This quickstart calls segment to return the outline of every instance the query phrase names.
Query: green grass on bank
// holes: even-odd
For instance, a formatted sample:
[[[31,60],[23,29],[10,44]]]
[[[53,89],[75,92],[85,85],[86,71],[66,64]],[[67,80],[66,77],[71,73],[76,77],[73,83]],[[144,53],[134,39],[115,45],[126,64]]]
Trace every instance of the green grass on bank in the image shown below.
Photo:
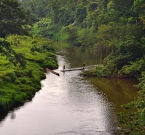
[[[47,40],[40,37],[31,37],[25,36],[13,35],[7,37],[6,41],[10,43],[12,48],[16,53],[16,54],[20,54],[23,58],[25,63],[25,67],[21,67],[19,63],[18,63],[16,67],[12,62],[7,59],[7,57],[1,55],[0,58],[0,112],[8,111],[8,110],[13,108],[14,107],[24,104],[27,100],[31,100],[34,95],[35,95],[36,91],[40,90],[41,86],[40,83],[41,79],[45,78],[44,69],[45,68],[47,67],[51,69],[54,69],[58,67],[55,54],[53,53],[54,51],[51,46],[52,46],[52,42]]]

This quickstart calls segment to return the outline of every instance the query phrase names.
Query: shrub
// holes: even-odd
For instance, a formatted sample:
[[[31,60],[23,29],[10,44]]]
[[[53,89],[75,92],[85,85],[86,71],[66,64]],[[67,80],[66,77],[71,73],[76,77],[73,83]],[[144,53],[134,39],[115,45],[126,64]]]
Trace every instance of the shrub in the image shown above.
[[[3,81],[14,82],[16,79],[16,74],[13,72],[9,73],[6,74],[6,75],[2,77]]]
[[[120,70],[120,74],[124,74],[132,76],[137,75],[135,76],[140,76],[142,71],[145,69],[145,60],[143,59],[141,59],[135,62],[131,62],[130,65],[126,65]]]

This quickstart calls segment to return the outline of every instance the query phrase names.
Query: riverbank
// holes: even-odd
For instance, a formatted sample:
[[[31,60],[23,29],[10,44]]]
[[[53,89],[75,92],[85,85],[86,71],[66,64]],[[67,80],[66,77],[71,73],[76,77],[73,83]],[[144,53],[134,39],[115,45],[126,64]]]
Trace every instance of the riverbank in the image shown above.
[[[137,81],[138,79],[138,83],[137,87],[139,88],[139,91],[137,95],[136,96],[135,100],[132,101],[127,104],[122,105],[122,108],[126,109],[126,112],[118,112],[118,120],[119,124],[122,129],[122,134],[128,134],[132,135],[137,134],[144,134],[145,132],[145,101],[144,97],[145,89],[145,73],[143,72],[140,78],[136,76],[135,75],[137,74],[134,74],[134,76],[129,75],[120,73],[123,71],[118,71],[111,67],[114,67],[109,65],[100,65],[94,68],[83,72],[83,73],[80,74],[87,77],[105,78],[136,78]],[[133,111],[130,111],[131,110]]]
[[[14,108],[24,104],[26,102],[32,99],[36,92],[41,89],[41,86],[40,81],[45,78],[45,72],[44,68],[55,69],[58,67],[58,66],[55,53],[51,46],[52,46],[52,42],[44,39],[40,37],[33,37],[23,36],[14,35],[7,37],[6,41],[11,44],[12,49],[13,49],[18,56],[19,59],[21,59],[22,63],[17,63],[17,65],[15,65],[4,56],[0,56],[0,82],[1,86],[0,91],[0,114],[5,113]],[[21,66],[23,63],[23,67]]]
[[[122,79],[129,78],[133,78],[137,80],[137,78],[133,76],[126,75],[114,73],[113,72],[108,66],[105,66],[101,64],[98,65],[98,66],[94,68],[94,67],[88,70],[82,72],[81,75],[89,77],[93,77],[104,78],[115,78]]]
[[[110,134],[108,135],[116,134],[116,116],[112,109],[112,105],[108,102],[107,97],[102,93],[98,92],[99,90],[92,86],[91,81],[85,81],[83,77],[79,76],[80,71],[68,72],[64,73],[60,72],[65,64],[67,69],[73,67],[74,63],[70,66],[71,61],[68,61],[67,57],[58,55],[57,57],[58,61],[59,67],[56,71],[60,74],[60,77],[52,74],[47,74],[45,79],[41,82],[42,86],[41,90],[37,93],[31,102],[27,103],[23,106],[9,113],[0,123],[0,134],[12,135],[29,134],[51,134],[55,135],[60,134],[90,134],[94,135],[99,134]],[[15,118],[11,118],[12,115],[15,115]],[[124,98],[129,99],[125,95]],[[83,64],[79,62],[80,66]],[[100,87],[100,92],[102,90]],[[73,120],[77,119],[77,121]]]

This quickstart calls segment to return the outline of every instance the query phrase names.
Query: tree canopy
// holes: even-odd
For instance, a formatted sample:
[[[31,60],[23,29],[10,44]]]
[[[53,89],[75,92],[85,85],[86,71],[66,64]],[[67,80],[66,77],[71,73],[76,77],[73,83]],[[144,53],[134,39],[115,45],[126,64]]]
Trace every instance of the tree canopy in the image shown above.
[[[145,88],[144,84],[145,80],[145,0],[18,0],[0,0],[0,51],[2,55],[5,55],[12,59],[14,56],[22,65],[24,57],[20,54],[16,54],[11,47],[10,43],[6,39],[7,36],[13,34],[26,34],[26,28],[29,28],[28,34],[33,37],[34,36],[39,36],[56,41],[62,41],[67,42],[75,46],[81,46],[86,48],[93,47],[102,46],[108,49],[108,56],[104,60],[105,65],[100,68],[104,69],[99,71],[104,71],[103,76],[107,73],[115,75],[122,76],[136,77],[140,82],[139,86],[142,90],[141,95],[134,106],[138,112],[134,115],[133,113],[130,118],[137,118],[133,121],[128,121],[128,126],[123,122],[124,127],[130,127],[129,125],[138,125],[131,128],[133,131],[129,130],[129,133],[135,132],[137,134],[144,134],[145,132],[143,128],[145,124],[141,119],[145,114],[144,107],[145,109],[145,100],[144,98]],[[31,50],[38,50],[35,47]],[[27,25],[29,21],[32,24]],[[14,63],[17,63],[15,60]]]
[[[27,19],[27,15],[26,15],[24,10],[21,7],[20,2],[19,4],[17,0],[1,0],[0,3],[0,37],[4,37],[9,34],[23,34],[25,33],[24,28],[24,26],[28,20]]]

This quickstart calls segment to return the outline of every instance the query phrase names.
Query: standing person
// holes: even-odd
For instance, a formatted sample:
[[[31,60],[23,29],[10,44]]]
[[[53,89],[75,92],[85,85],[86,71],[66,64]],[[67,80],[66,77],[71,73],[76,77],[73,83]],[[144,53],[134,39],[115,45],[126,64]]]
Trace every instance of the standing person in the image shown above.
[[[63,70],[65,70],[65,64],[63,67]]]
[[[83,71],[85,68],[86,64],[83,64]]]

